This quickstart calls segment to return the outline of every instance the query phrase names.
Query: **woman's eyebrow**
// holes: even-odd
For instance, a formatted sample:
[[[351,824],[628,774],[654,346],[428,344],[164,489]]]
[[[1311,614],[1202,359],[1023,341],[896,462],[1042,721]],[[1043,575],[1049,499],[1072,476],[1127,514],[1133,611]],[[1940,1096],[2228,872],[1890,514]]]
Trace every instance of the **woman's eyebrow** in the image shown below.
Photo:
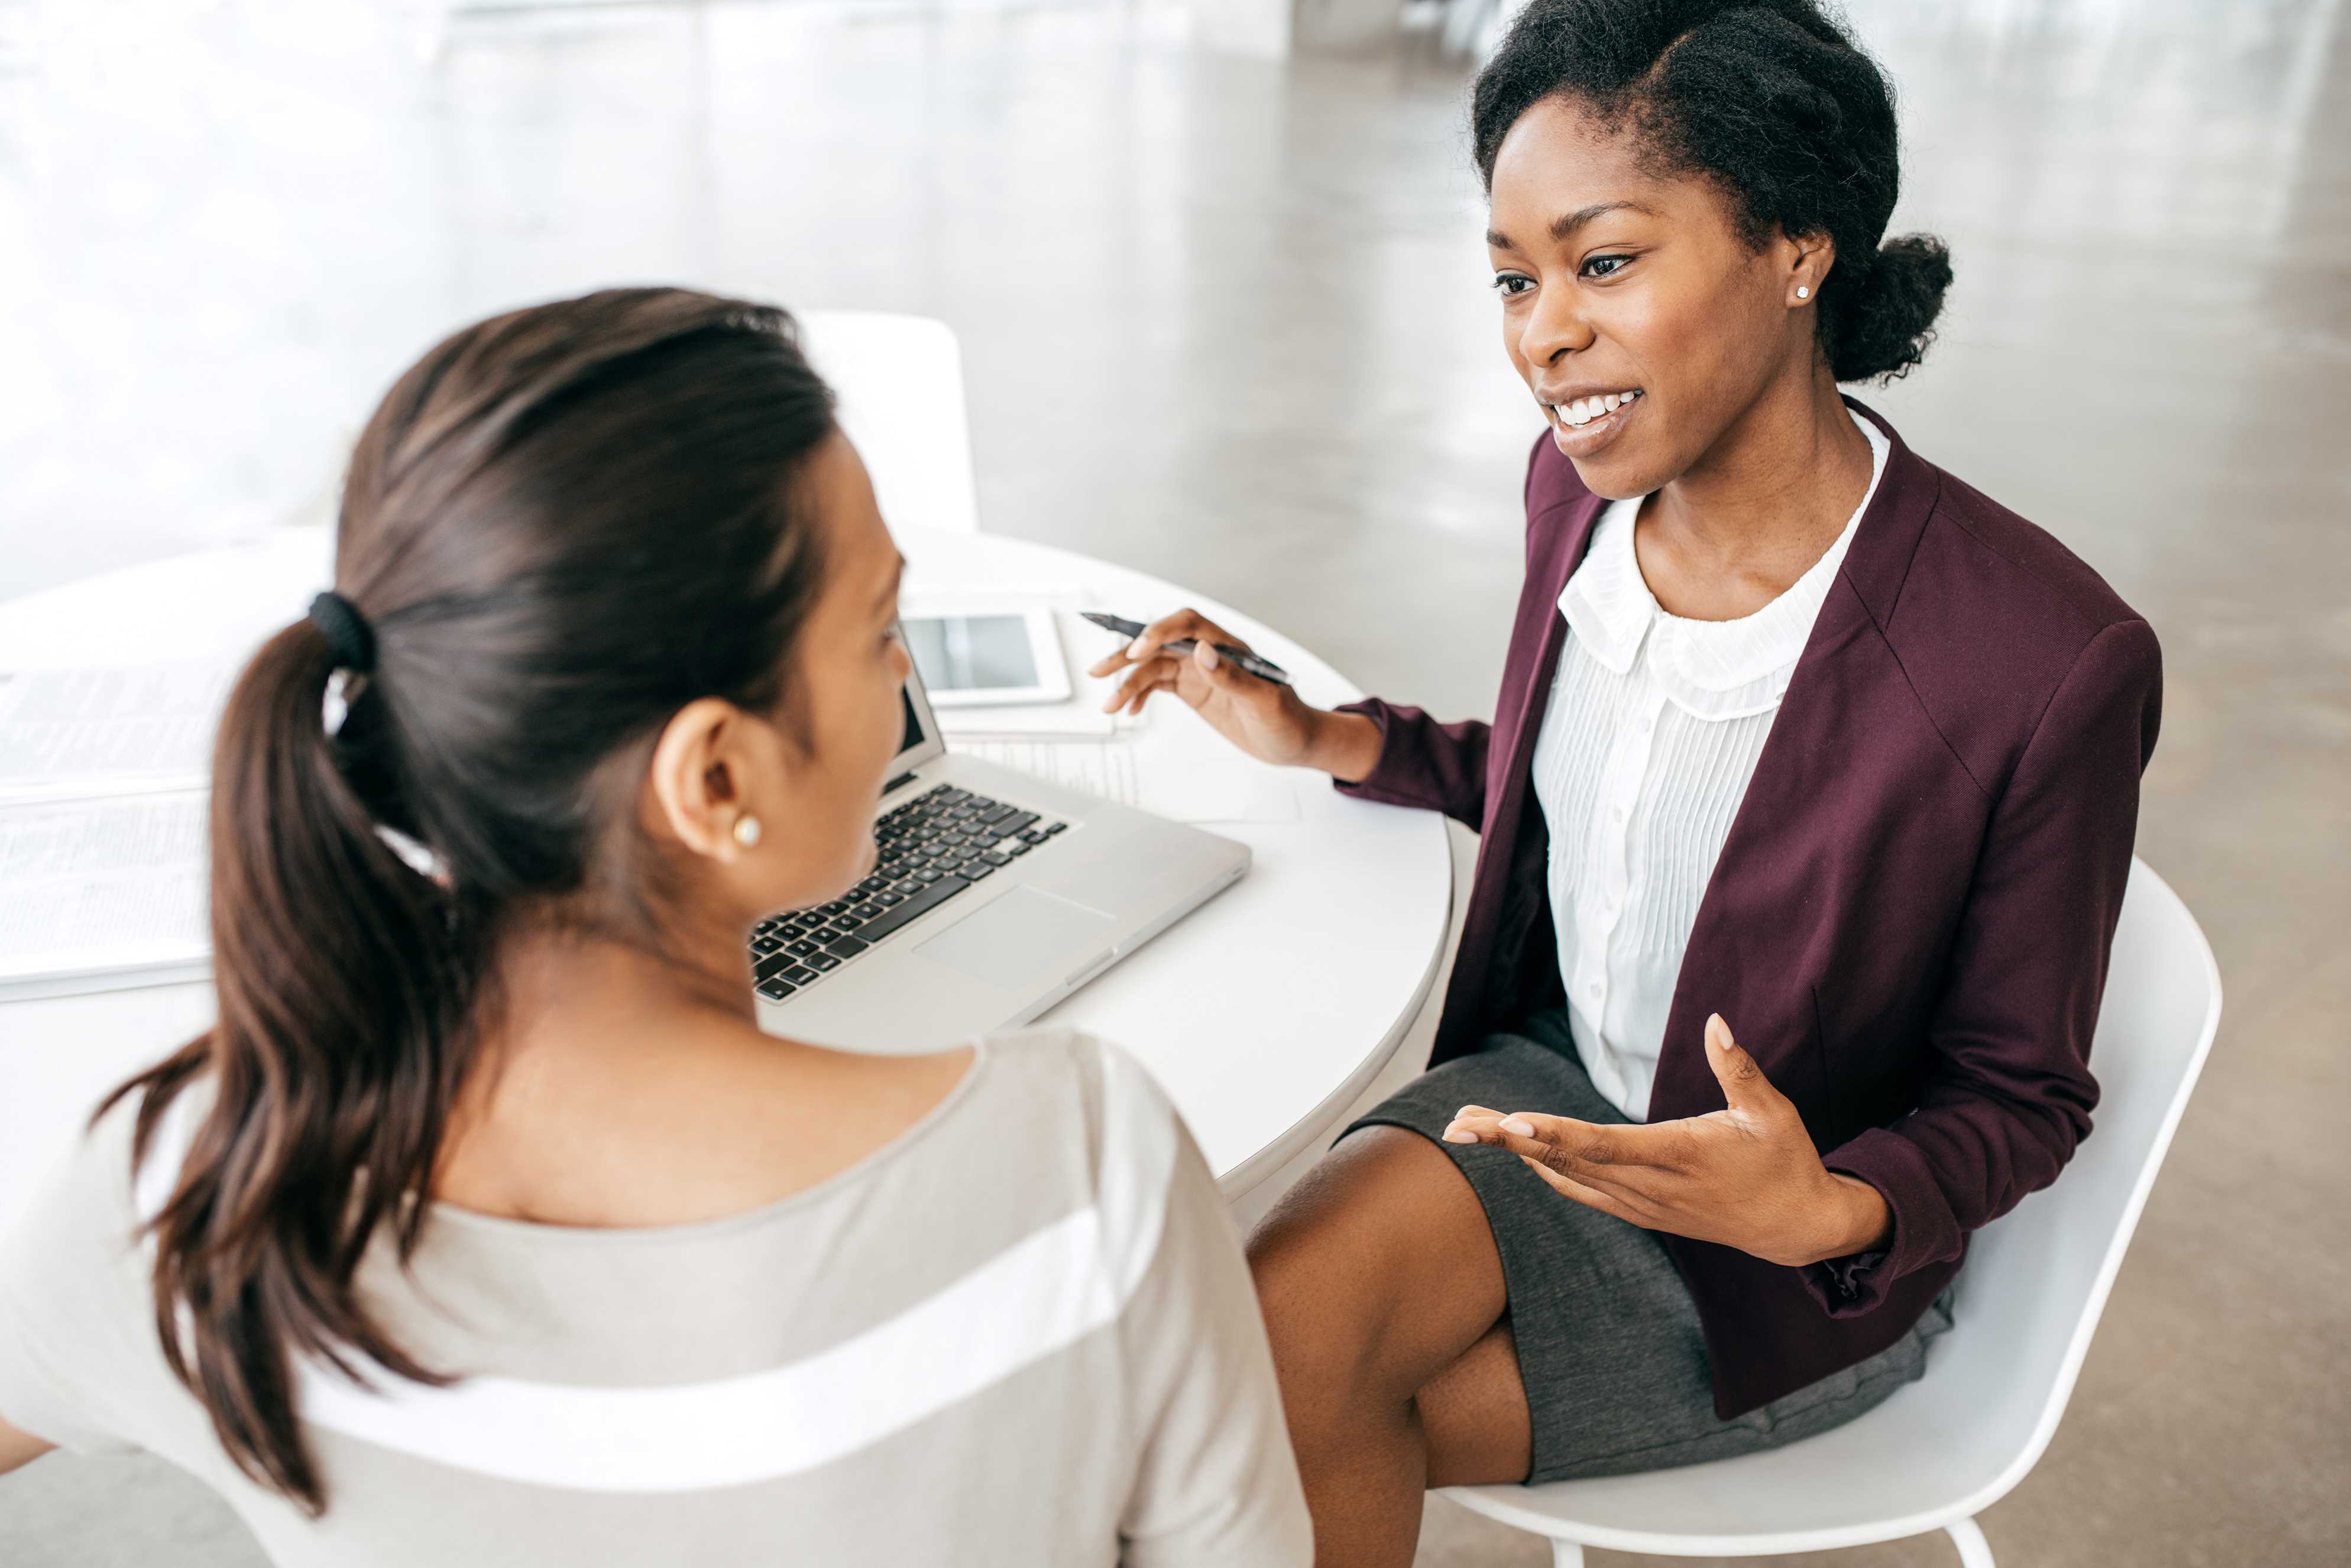
[[[1607,213],[1623,210],[1654,215],[1648,208],[1629,200],[1617,200],[1593,204],[1554,219],[1548,231],[1552,241],[1563,241],[1585,224]]]
[[[875,600],[875,607],[877,611],[893,606],[897,598],[902,582],[905,563],[902,554],[898,557],[883,592]]]
[[[1549,237],[1554,242],[1562,242],[1585,224],[1607,213],[1623,210],[1655,215],[1652,210],[1630,200],[1617,200],[1591,204],[1554,219],[1549,227]],[[1520,248],[1507,236],[1497,231],[1489,230],[1485,237],[1490,248],[1516,251]]]

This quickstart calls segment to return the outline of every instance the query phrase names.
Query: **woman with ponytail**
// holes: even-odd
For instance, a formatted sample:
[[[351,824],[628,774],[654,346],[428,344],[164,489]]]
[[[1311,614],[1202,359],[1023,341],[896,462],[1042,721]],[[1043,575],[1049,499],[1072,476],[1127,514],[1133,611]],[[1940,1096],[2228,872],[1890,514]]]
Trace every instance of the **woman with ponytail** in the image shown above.
[[[1260,758],[1322,768],[1364,799],[1446,811],[1482,833],[1480,854],[1429,1072],[1366,1115],[1262,1223],[1250,1247],[1323,1563],[1408,1563],[1425,1487],[1618,1475],[1756,1451],[1848,1422],[1921,1373],[1971,1232],[2059,1176],[2097,1098],[2086,1061],[2159,707],[2159,651],[2145,622],[2052,538],[1911,452],[1884,419],[1837,389],[1906,374],[1925,352],[1953,269],[1938,240],[1885,236],[1899,185],[1894,102],[1883,73],[1814,0],[1531,0],[1477,80],[1471,126],[1505,349],[1546,422],[1526,471],[1527,571],[1494,722],[1449,724],[1376,700],[1325,713],[1215,658],[1230,635],[1187,612],[1156,624],[1097,673],[1127,666],[1126,703],[1168,689]]]
[[[102,1105],[84,1143],[0,1249],[0,1470],[55,1446],[148,1448],[216,1487],[282,1564],[1062,1563],[1290,1564],[1304,1560],[1308,1526],[1246,1265],[1213,1180],[1170,1105],[1131,1061],[1069,1030],[1017,1030],[939,1055],[839,1052],[758,1031],[745,938],[764,915],[831,899],[872,869],[873,809],[902,737],[897,554],[859,462],[780,310],[678,289],[615,290],[504,315],[455,334],[400,378],[360,438],[343,496],[334,587],[262,647],[234,688],[215,748],[210,854],[218,1022]]]

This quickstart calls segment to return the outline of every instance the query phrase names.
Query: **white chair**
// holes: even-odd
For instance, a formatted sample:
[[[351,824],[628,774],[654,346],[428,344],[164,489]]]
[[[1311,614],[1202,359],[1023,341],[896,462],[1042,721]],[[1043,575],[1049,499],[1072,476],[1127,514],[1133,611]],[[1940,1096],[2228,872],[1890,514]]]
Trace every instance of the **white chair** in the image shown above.
[[[959,346],[951,328],[934,319],[888,313],[796,311],[804,352],[838,394],[838,419],[869,468],[885,521],[966,533],[979,531]],[[343,432],[335,446],[335,462],[311,495],[281,519],[285,526],[333,526],[340,500],[341,476],[359,432]]]
[[[803,350],[839,395],[839,421],[869,468],[883,516],[890,522],[967,533],[979,531],[959,343],[951,329],[935,319],[887,313],[814,310],[798,314]]]
[[[1761,1556],[1857,1546],[1944,1530],[1968,1568],[1991,1568],[1993,1558],[1974,1517],[2013,1489],[2045,1450],[2065,1406],[2130,1238],[2215,1034],[2222,998],[2217,966],[2200,930],[2179,897],[2144,863],[2134,861],[2091,1060],[2102,1091],[2093,1130],[2056,1182],[1976,1236],[1959,1282],[1955,1328],[1933,1343],[1925,1376],[1847,1426],[1775,1451],[1648,1474],[1544,1485],[1452,1488],[1446,1494],[1481,1515],[1552,1539],[1557,1568],[1581,1568],[1584,1545],[1667,1556]]]

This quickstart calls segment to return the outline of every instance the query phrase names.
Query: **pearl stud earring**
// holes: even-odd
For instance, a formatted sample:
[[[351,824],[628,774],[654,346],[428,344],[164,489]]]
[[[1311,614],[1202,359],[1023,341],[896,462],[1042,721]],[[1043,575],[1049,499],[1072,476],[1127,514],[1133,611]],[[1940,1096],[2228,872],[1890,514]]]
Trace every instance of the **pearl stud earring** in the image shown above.
[[[1805,299],[1809,298],[1810,290],[1807,286],[1799,286],[1796,291],[1797,298]]]
[[[756,847],[759,843],[762,834],[761,825],[757,818],[747,814],[737,819],[733,825],[732,836],[737,843],[746,849]]]

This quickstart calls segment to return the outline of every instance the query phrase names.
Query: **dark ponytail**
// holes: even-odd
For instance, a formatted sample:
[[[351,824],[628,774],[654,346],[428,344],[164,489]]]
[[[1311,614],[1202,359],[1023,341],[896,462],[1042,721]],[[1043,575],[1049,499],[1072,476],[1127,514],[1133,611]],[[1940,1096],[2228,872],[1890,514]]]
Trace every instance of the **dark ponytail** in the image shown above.
[[[782,311],[679,290],[634,288],[516,312],[464,330],[433,350],[392,388],[355,449],[338,530],[337,593],[363,618],[375,668],[349,672],[319,623],[305,618],[269,639],[235,683],[215,745],[210,834],[217,1024],[108,1100],[136,1099],[135,1159],[143,1165],[175,1100],[201,1088],[168,1199],[151,1219],[156,1327],[173,1371],[204,1406],[225,1451],[246,1474],[316,1513],[327,1496],[296,1416],[300,1364],[439,1383],[373,1323],[353,1289],[362,1258],[383,1237],[405,1261],[416,1247],[450,1120],[496,1014],[496,960],[507,936],[544,922],[660,949],[664,878],[634,833],[625,768],[684,703],[707,695],[789,717],[790,647],[820,588],[821,560],[794,478],[833,428],[831,395],[802,358]],[[332,736],[321,714],[332,681],[345,710]]]
[[[295,1425],[288,1353],[341,1360],[352,1350],[402,1375],[433,1381],[370,1322],[349,1291],[362,1249],[389,1218],[404,1251],[412,1247],[447,1113],[467,1066],[484,953],[460,937],[454,900],[407,866],[373,832],[370,813],[342,778],[319,711],[333,656],[320,630],[305,621],[276,634],[244,672],[226,707],[216,747],[209,830],[218,1024],[142,1079],[134,1147],[143,1162],[164,1109],[199,1073],[208,1075],[213,1112],[198,1126],[169,1201],[154,1218],[156,1325],[172,1368],[207,1406],[225,1448],[254,1479],[316,1508],[323,1490]]]
[[[1479,172],[1489,183],[1496,157],[1511,126],[1534,104],[1558,96],[1576,99],[1610,124],[1631,126],[1665,168],[1708,177],[1726,194],[1748,243],[1760,247],[1776,235],[1829,236],[1836,257],[1820,289],[1816,322],[1832,373],[1838,382],[1898,378],[1923,357],[1953,275],[1947,247],[1932,235],[1910,235],[1880,245],[1899,192],[1900,171],[1893,91],[1877,65],[1815,0],[1532,0],[1510,29],[1473,89],[1472,144]]]
[[[1948,249],[1941,240],[1927,234],[1898,236],[1854,265],[1841,253],[1821,295],[1822,334],[1834,379],[1840,382],[1898,379],[1923,358],[1953,276]]]

